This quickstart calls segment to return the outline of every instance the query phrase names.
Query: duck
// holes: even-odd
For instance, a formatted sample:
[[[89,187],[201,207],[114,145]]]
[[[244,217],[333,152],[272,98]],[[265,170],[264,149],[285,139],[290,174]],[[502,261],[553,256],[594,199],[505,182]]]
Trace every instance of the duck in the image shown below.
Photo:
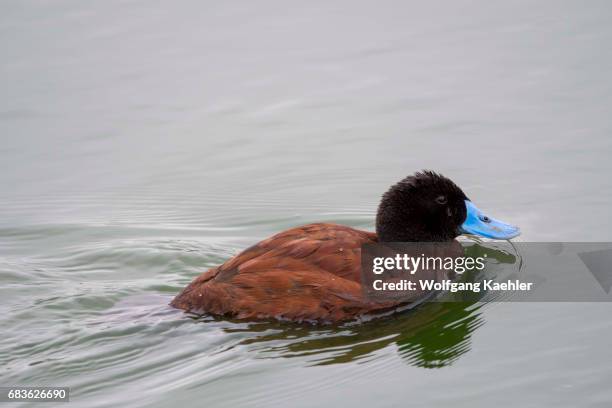
[[[214,267],[198,276],[171,301],[170,306],[197,315],[212,315],[218,317],[242,320],[273,320],[318,323],[339,323],[394,310],[403,306],[400,301],[368,299],[365,295],[361,274],[361,252],[363,245],[392,242],[455,242],[458,235],[465,234],[487,238],[508,240],[521,234],[519,228],[489,216],[479,209],[453,181],[439,173],[429,170],[423,170],[408,176],[393,185],[383,194],[376,213],[375,233],[333,223],[315,223],[291,228],[254,244],[219,266]]]

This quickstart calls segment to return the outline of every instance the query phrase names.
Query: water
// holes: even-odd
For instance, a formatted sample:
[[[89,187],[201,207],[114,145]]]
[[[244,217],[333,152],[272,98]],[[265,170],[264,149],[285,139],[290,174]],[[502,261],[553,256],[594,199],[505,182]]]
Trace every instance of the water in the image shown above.
[[[439,304],[367,324],[320,327],[189,318],[165,306],[175,293],[206,268],[220,263],[256,241],[288,227],[314,221],[331,221],[371,230],[379,197],[390,184],[420,168],[433,168],[453,178],[482,209],[522,227],[524,241],[611,241],[611,134],[612,9],[608,2],[383,2],[260,2],[255,3],[201,2],[5,2],[0,17],[0,299],[0,384],[71,386],[71,406],[324,406],[439,406],[604,407],[611,403],[611,304],[549,303]]]

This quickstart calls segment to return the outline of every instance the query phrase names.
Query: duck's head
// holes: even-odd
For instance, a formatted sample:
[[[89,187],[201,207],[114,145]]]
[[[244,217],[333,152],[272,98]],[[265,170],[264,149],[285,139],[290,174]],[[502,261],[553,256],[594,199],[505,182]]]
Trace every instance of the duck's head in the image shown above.
[[[509,239],[517,236],[521,233],[518,227],[500,221],[486,215],[475,206],[458,186],[448,178],[431,171],[423,171],[407,177],[391,187],[383,196],[377,212],[376,229],[379,240],[383,242],[422,242],[449,241],[464,233],[495,239]]]

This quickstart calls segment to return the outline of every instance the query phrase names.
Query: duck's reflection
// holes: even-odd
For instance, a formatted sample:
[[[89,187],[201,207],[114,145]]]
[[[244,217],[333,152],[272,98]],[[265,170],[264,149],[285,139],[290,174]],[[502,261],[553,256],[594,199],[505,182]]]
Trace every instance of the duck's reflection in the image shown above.
[[[234,326],[223,328],[227,332],[248,332],[254,336],[239,342],[243,345],[249,345],[259,351],[264,358],[281,357],[285,358],[302,357],[310,358],[311,365],[327,365],[351,362],[370,357],[377,351],[392,345],[396,346],[399,354],[403,360],[412,365],[427,368],[438,368],[448,366],[469,351],[472,333],[485,322],[481,310],[484,304],[480,301],[487,292],[464,294],[460,299],[456,294],[452,294],[452,301],[434,301],[424,303],[414,309],[365,322],[332,326],[310,326],[287,324],[276,322],[258,322],[239,327]],[[466,255],[477,257],[486,255],[493,265],[506,264],[515,264],[516,258],[505,250],[479,244],[474,244],[466,247]],[[463,274],[462,280],[482,279],[488,268],[475,275]]]
[[[350,325],[322,328],[298,326],[287,326],[277,322],[251,324],[247,329],[226,328],[226,332],[247,331],[252,333],[259,332],[263,334],[241,341],[242,345],[260,345],[259,351],[266,357],[314,357],[310,360],[313,365],[326,365],[351,362],[373,355],[376,351],[395,344],[401,357],[407,362],[416,366],[431,368],[447,366],[469,350],[470,337],[472,332],[485,322],[479,310],[482,305],[466,303],[441,303],[433,302],[424,304],[414,310],[374,320],[358,325]]]

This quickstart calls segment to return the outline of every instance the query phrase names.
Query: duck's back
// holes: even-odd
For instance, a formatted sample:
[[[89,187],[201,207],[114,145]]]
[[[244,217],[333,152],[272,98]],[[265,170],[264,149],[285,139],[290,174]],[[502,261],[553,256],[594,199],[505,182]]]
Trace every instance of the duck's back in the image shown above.
[[[335,321],[346,320],[364,313],[390,308],[391,304],[375,304],[364,300],[360,279],[361,248],[363,244],[376,242],[376,234],[335,224],[319,223],[294,228],[280,233],[249,248],[220,266],[211,269],[198,277],[172,301],[171,306],[197,313],[209,313],[249,319],[256,318],[273,318],[300,321]]]

